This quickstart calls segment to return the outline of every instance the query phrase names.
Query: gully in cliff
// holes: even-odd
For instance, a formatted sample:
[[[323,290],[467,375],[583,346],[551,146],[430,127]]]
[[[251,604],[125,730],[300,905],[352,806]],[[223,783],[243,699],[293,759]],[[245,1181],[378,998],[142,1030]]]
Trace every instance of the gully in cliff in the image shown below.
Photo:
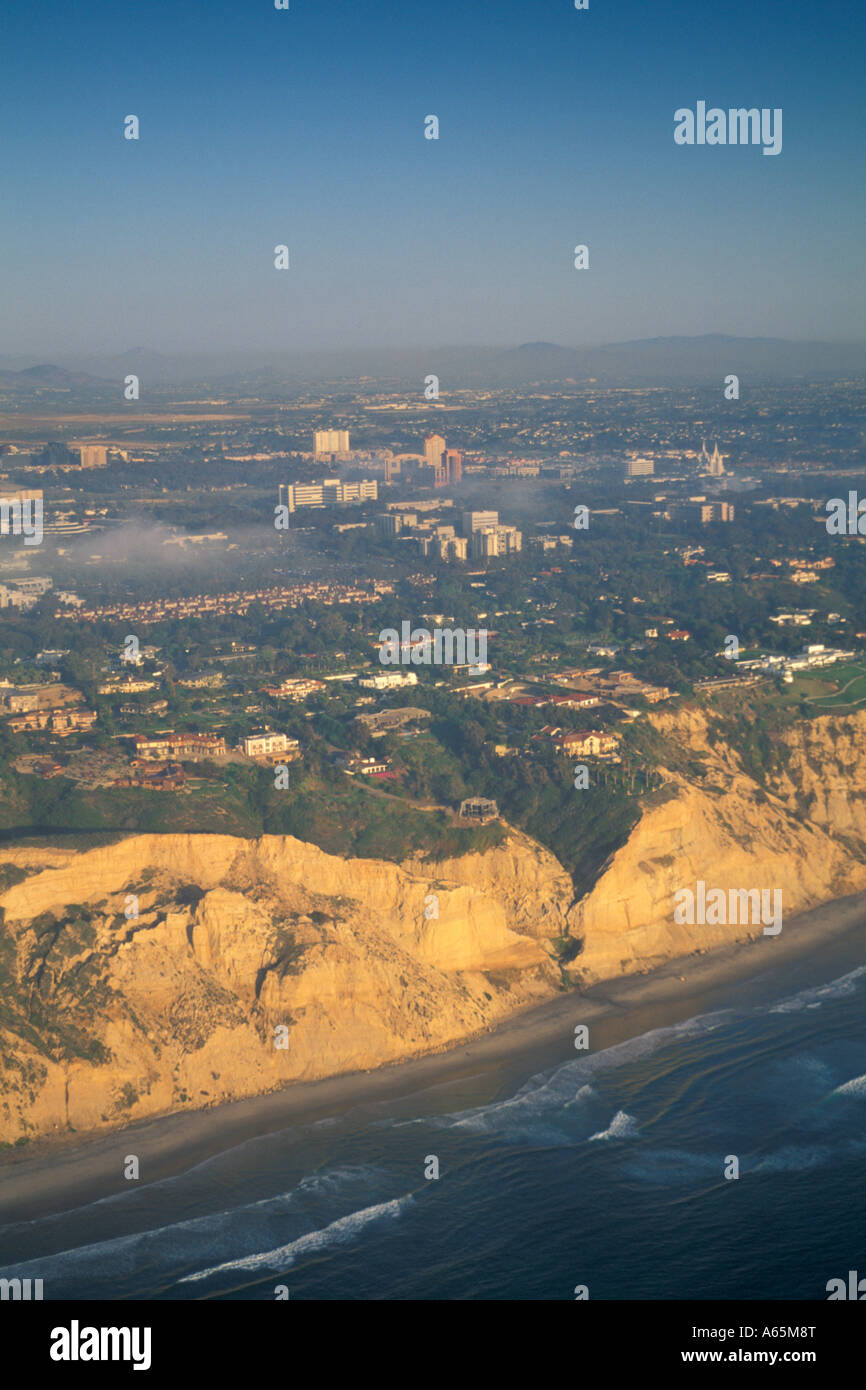
[[[764,935],[778,935],[782,926],[782,889],[730,889],[727,893],[721,887],[707,890],[705,881],[698,879],[695,892],[690,888],[679,889],[675,895],[674,921],[679,925],[762,925]]]

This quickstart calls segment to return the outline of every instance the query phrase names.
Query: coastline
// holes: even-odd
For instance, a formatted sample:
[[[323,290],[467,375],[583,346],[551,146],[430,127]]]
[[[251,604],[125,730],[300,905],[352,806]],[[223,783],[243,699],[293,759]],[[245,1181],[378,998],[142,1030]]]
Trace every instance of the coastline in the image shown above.
[[[344,1073],[206,1109],[156,1117],[99,1135],[43,1140],[26,1154],[6,1156],[0,1162],[0,1224],[13,1224],[77,1208],[129,1190],[122,1175],[124,1156],[134,1151],[146,1176],[141,1186],[174,1176],[245,1141],[295,1125],[302,1126],[344,1114],[358,1106],[418,1098],[429,1089],[468,1078],[495,1094],[574,1056],[574,1024],[588,1023],[594,1053],[641,1034],[717,1009],[745,1007],[775,995],[829,982],[866,961],[866,893],[831,901],[791,919],[779,935],[674,959],[648,974],[625,976],[567,992],[516,1014],[496,1028],[439,1051],[362,1073]]]

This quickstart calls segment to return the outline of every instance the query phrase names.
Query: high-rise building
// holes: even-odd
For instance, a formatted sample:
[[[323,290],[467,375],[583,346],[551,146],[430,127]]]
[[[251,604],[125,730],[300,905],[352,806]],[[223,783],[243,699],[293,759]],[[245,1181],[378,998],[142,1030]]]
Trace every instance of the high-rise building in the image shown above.
[[[469,548],[472,560],[494,558],[499,555],[499,545],[496,529],[492,527],[485,527],[473,531]]]
[[[322,456],[349,452],[349,433],[345,430],[332,430],[316,431],[314,437],[315,453],[317,457]]]
[[[82,468],[92,468],[105,467],[107,463],[107,446],[99,445],[80,445],[79,451]]]
[[[469,549],[472,558],[480,560],[505,556],[522,550],[522,533],[516,528],[510,526],[486,525],[472,531]]]
[[[464,535],[468,535],[482,527],[497,526],[499,522],[499,512],[492,511],[473,511],[461,513],[461,525]]]
[[[654,462],[650,459],[633,458],[628,460],[626,464],[626,477],[648,476],[654,474]]]
[[[442,458],[446,448],[446,441],[440,435],[435,434],[425,437],[425,457],[427,465],[432,468],[437,469],[442,468]]]
[[[447,476],[447,481],[451,484],[456,484],[461,482],[463,469],[463,455],[461,451],[453,449],[447,449],[445,456],[445,464]]]

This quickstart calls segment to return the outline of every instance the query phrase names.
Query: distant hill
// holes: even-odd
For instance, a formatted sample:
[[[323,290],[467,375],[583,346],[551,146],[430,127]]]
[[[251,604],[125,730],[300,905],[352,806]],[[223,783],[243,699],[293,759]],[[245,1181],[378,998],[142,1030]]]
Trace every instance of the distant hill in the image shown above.
[[[102,386],[106,384],[98,378],[85,372],[70,370],[56,365],[42,364],[19,371],[0,371],[0,390],[29,392],[45,390],[66,390]]]
[[[781,339],[745,338],[715,334],[698,337],[662,337],[572,349],[546,342],[524,344],[514,349],[478,351],[471,370],[494,384],[525,384],[533,380],[584,382],[593,379],[604,385],[677,385],[721,381],[729,372],[738,375],[744,384],[775,380],[818,380],[851,375],[862,379],[866,374],[866,343],[793,342]]]
[[[671,336],[577,347],[536,340],[511,347],[469,346],[431,346],[388,350],[379,348],[326,352],[279,351],[165,354],[141,346],[122,353],[67,360],[63,366],[40,365],[16,371],[0,370],[0,389],[25,393],[55,389],[103,389],[121,384],[126,374],[134,372],[146,386],[171,394],[195,384],[217,390],[243,388],[253,391],[341,381],[347,386],[361,379],[396,390],[408,390],[434,371],[443,391],[463,387],[530,386],[534,383],[558,383],[671,387],[718,383],[730,372],[739,376],[743,386],[782,381],[817,381],[843,378],[866,379],[866,342],[802,342],[773,338],[747,338],[721,334]]]
[[[665,337],[583,347],[570,347],[544,341],[530,342],[511,348],[474,347],[405,349],[398,354],[377,350],[338,354],[270,355],[269,371],[247,368],[247,380],[322,381],[341,377],[393,381],[395,387],[423,381],[430,371],[439,375],[441,390],[464,387],[528,386],[535,382],[641,386],[681,386],[721,382],[728,373],[736,373],[744,386],[763,382],[825,380],[842,377],[866,379],[866,343],[795,342],[781,339],[743,338],[714,334],[697,337]]]
[[[514,351],[525,356],[543,353],[566,354],[573,350],[550,342],[539,341],[519,345]]]

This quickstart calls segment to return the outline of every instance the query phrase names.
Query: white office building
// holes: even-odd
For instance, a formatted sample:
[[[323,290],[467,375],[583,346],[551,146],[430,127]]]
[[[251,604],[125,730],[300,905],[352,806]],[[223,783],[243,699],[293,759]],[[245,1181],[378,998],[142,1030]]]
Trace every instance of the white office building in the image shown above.
[[[314,437],[315,454],[318,456],[345,453],[349,453],[349,433],[345,430],[330,430],[316,431]]]

